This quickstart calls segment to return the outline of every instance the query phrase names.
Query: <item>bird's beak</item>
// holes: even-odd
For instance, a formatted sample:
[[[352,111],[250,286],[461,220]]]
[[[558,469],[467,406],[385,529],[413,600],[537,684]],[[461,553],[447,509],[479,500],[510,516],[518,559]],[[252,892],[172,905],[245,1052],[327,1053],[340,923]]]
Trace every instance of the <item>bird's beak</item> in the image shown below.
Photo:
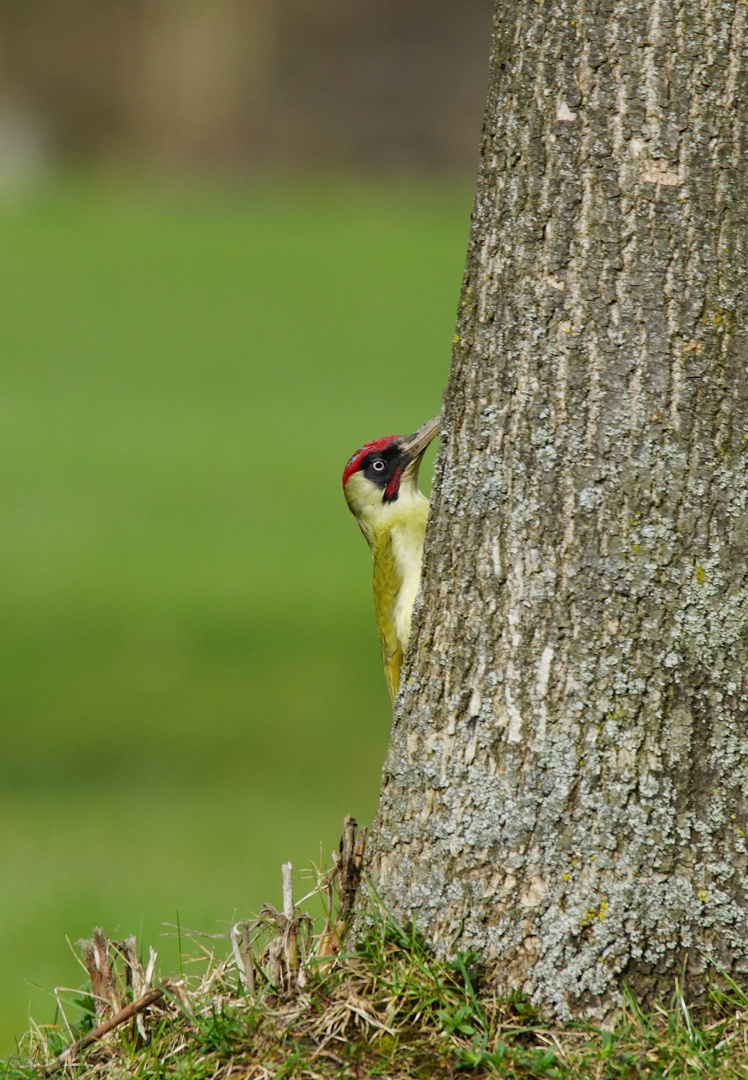
[[[420,464],[424,453],[430,442],[439,432],[441,424],[441,416],[436,416],[427,422],[413,434],[402,438],[400,442],[400,451],[410,459],[403,472],[403,482],[417,487]]]
[[[432,440],[439,432],[442,418],[438,415],[427,422],[413,434],[402,438],[400,445],[400,450],[409,455],[415,461],[419,460]]]

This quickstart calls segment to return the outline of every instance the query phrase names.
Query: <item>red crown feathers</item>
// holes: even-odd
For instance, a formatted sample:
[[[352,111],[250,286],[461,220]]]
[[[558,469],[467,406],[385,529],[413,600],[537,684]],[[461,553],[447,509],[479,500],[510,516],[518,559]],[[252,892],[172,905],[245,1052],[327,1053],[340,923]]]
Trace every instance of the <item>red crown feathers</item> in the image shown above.
[[[400,436],[388,436],[364,445],[361,449],[357,450],[349,460],[343,472],[342,483],[344,488],[351,475],[356,472],[360,464],[364,457],[373,452],[384,450],[394,441]]]

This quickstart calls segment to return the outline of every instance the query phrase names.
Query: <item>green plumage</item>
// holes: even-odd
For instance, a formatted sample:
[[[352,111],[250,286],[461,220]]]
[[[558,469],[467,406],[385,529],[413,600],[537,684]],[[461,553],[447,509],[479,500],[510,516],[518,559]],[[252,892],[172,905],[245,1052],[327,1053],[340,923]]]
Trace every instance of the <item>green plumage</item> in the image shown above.
[[[429,503],[418,487],[418,470],[424,451],[439,429],[440,417],[435,417],[411,436],[378,441],[367,445],[352,458],[344,474],[344,494],[372,551],[374,606],[387,685],[393,702],[397,694],[403,658],[410,633],[412,610],[419,590],[423,547]]]
[[[385,676],[390,695],[393,701],[397,693],[403,657],[404,642],[401,646],[396,630],[395,611],[398,596],[404,580],[398,570],[393,550],[391,533],[387,532],[372,542],[374,608],[379,634]]]

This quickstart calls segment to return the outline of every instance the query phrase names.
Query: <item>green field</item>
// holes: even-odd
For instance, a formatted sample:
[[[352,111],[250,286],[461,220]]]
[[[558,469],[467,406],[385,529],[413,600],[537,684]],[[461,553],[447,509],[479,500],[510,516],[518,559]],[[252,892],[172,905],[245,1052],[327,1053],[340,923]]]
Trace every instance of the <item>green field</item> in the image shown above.
[[[447,373],[472,193],[454,186],[315,182],[191,187],[110,179],[67,180],[0,208],[0,369],[1,373],[0,688],[0,1055],[11,1051],[30,1014],[47,1021],[55,1010],[51,990],[83,981],[68,944],[101,924],[113,935],[135,933],[174,967],[177,945],[164,934],[164,920],[216,933],[266,900],[279,903],[281,862],[326,862],[348,811],[366,823],[374,813],[390,715],[370,605],[368,551],[341,498],[340,473],[351,452],[367,439],[412,430],[437,410]]]

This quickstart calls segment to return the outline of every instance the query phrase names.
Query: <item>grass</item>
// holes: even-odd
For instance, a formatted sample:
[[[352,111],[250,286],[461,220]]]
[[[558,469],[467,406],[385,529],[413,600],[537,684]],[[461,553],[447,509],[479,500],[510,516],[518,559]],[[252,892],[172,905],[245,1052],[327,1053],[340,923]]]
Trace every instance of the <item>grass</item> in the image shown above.
[[[64,1067],[80,1080],[126,1076],[142,1080],[224,1078],[319,1080],[326,1077],[452,1080],[458,1076],[495,1077],[517,1080],[619,1080],[679,1078],[743,1079],[748,1073],[748,997],[735,986],[729,994],[714,994],[708,1021],[692,1016],[675,983],[671,1004],[646,1015],[628,993],[615,1030],[602,1030],[588,1024],[548,1025],[521,994],[498,1000],[474,956],[458,952],[451,959],[435,960],[416,936],[394,922],[369,891],[367,927],[352,950],[331,959],[324,944],[330,924],[293,915],[291,922],[268,907],[250,927],[253,935],[254,987],[245,978],[247,951],[220,960],[204,945],[183,959],[181,978],[162,983],[165,996],[145,1013],[74,1056]],[[76,998],[80,1016],[72,1025],[63,1012],[57,1024],[31,1029],[18,1056],[0,1068],[4,1080],[22,1080],[48,1072],[56,1056],[99,1023],[89,989]],[[287,949],[289,927],[300,950],[300,964],[273,967],[272,957],[296,955]],[[126,998],[122,975],[118,987]]]
[[[56,1007],[50,987],[75,983],[77,967],[67,944],[97,925],[158,943],[164,919],[217,931],[276,895],[278,859],[326,860],[344,813],[373,817],[391,717],[371,611],[368,551],[343,503],[339,478],[349,454],[368,438],[413,429],[437,410],[448,367],[472,192],[443,186],[299,180],[246,187],[224,183],[193,188],[133,178],[63,177],[0,210],[0,456],[0,714],[3,718],[0,777],[0,1055],[11,1052],[31,1013],[43,1021]],[[176,959],[175,943],[168,937],[159,946],[167,965]]]

